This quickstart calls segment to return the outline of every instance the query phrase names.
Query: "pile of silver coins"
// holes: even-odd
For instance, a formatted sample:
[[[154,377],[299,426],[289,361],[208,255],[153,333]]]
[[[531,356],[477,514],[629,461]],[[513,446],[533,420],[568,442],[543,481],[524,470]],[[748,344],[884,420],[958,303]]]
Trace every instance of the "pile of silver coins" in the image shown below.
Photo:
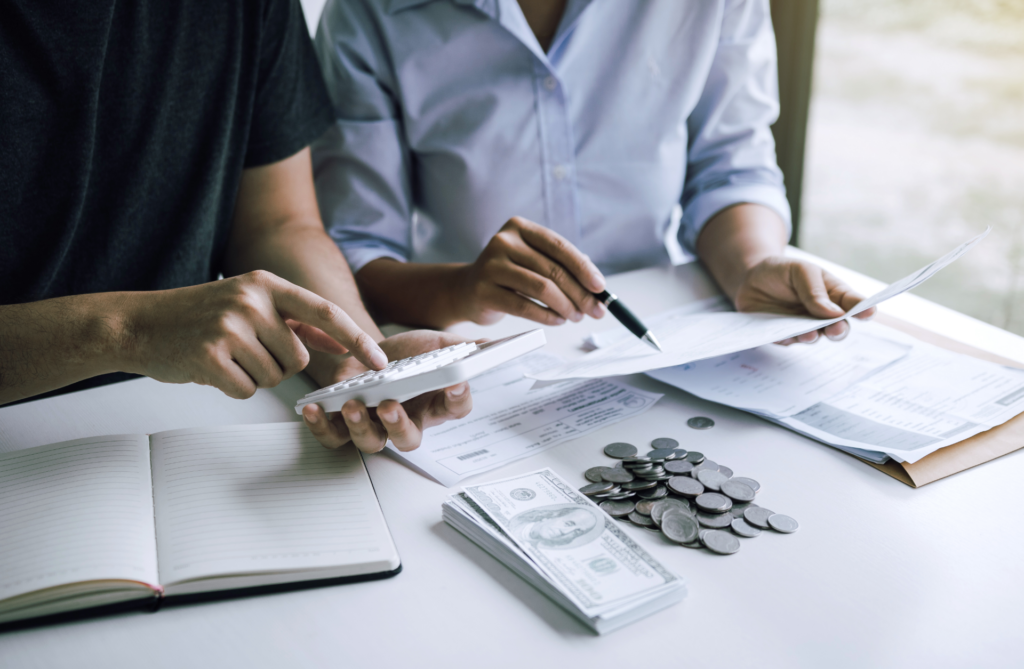
[[[670,438],[658,438],[651,442],[651,450],[642,456],[635,445],[619,442],[606,445],[603,453],[617,461],[614,466],[599,466],[588,469],[583,475],[591,483],[579,489],[612,517],[661,534],[670,541],[691,548],[705,547],[716,554],[733,555],[741,549],[738,537],[753,538],[768,529],[787,534],[797,531],[800,525],[792,518],[769,510],[754,503],[761,484],[750,478],[734,476],[731,469],[706,458],[704,454],[679,448],[679,442]]]

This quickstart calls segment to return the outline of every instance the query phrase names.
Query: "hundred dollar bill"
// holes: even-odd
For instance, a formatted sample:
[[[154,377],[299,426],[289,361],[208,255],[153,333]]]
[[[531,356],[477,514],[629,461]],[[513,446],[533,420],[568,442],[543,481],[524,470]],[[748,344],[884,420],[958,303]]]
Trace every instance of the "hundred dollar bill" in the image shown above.
[[[684,585],[679,577],[667,570],[624,532],[608,515],[551,470],[543,470],[500,481],[467,487],[465,493],[498,529],[526,555],[551,584],[573,601],[580,610],[588,615],[596,615],[642,602]]]

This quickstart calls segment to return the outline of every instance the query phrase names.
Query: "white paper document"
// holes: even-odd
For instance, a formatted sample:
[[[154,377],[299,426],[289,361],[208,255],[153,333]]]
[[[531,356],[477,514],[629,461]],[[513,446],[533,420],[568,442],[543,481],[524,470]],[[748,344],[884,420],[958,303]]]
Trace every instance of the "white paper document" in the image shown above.
[[[840,317],[828,319],[760,313],[721,312],[717,313],[682,313],[657,321],[657,326],[647,323],[662,344],[663,352],[656,352],[640,339],[626,339],[561,365],[537,371],[530,375],[534,379],[545,381],[575,378],[596,378],[622,375],[669,367],[746,350],[816,330],[854,315],[921,284],[941,269],[959,258],[988,234],[987,228],[984,233],[961,245],[943,257],[866,299]]]
[[[850,336],[844,341],[782,347],[773,345],[647,373],[652,377],[703,398],[749,411],[786,427],[878,463],[887,456],[912,463],[937,450],[999,425],[1024,411],[1024,372],[936,347],[879,324],[855,322]]]
[[[450,486],[472,475],[488,471],[641,413],[652,407],[663,395],[639,390],[618,382],[603,379],[570,381],[533,389],[534,381],[525,377],[525,373],[561,363],[561,358],[539,351],[497,368],[470,381],[474,407],[468,417],[425,430],[421,447],[413,451],[402,453],[389,444],[389,454],[445,486]]]
[[[860,380],[907,355],[912,347],[868,334],[859,330],[841,342],[823,342],[813,345],[779,346],[772,344],[741,352],[648,372],[651,377],[679,388],[705,399],[748,411],[782,417],[793,415],[848,388]]]
[[[832,445],[881,451],[899,460],[912,463],[939,449],[959,442],[1003,423],[1024,411],[1024,370],[1003,366],[916,341],[906,357],[853,385],[844,391],[793,415],[779,420],[782,424]]]

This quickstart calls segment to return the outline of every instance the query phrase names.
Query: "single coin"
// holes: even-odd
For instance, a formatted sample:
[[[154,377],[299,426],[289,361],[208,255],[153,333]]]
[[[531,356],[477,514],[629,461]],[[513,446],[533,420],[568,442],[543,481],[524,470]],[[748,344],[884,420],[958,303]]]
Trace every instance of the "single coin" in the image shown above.
[[[727,477],[716,470],[696,468],[694,471],[697,479],[704,485],[706,489],[717,492],[722,490],[722,484],[728,481]]]
[[[690,474],[695,476],[695,472],[701,470],[705,470],[718,471],[719,467],[718,463],[712,460],[706,458],[700,463],[695,465],[694,470],[694,474]]]
[[[645,456],[654,460],[659,460],[674,459],[675,454],[673,448],[657,448],[650,451]]]
[[[701,430],[705,430],[714,427],[715,423],[711,418],[705,417],[694,417],[687,420],[687,425],[691,428]]]
[[[689,543],[694,541],[697,537],[699,530],[699,526],[695,519],[688,514],[675,509],[670,509],[662,515],[660,527],[662,533],[671,540],[678,543]]]
[[[681,502],[685,508],[690,508],[693,506],[692,499],[682,497],[674,493],[670,490],[670,495],[666,499],[673,500],[677,502]]]
[[[685,459],[695,465],[702,463],[705,459],[705,457],[702,453],[693,451],[689,451],[687,454]]]
[[[746,522],[760,529],[769,529],[768,518],[774,514],[774,512],[765,508],[756,506],[752,506],[744,511],[743,517]]]
[[[696,497],[694,501],[698,509],[707,513],[717,513],[724,514],[730,510],[732,506],[731,500],[727,497],[719,493],[711,492],[706,492]]]
[[[706,534],[707,532],[712,531],[709,529],[700,529],[698,535],[698,544],[699,542],[702,548],[703,546],[703,538]]]
[[[757,537],[761,534],[761,530],[751,525],[741,518],[734,518],[731,523],[731,528],[733,532],[742,537],[751,538]]]
[[[732,478],[735,472],[730,468],[723,465],[719,464],[719,472],[726,476],[728,478]]]
[[[635,496],[635,493],[631,491],[620,491],[620,492],[608,495],[605,499],[612,500],[623,500],[631,498]]]
[[[655,500],[663,498],[667,496],[668,492],[667,488],[663,485],[658,485],[654,488],[635,492],[637,496],[644,499]]]
[[[679,442],[671,438],[663,437],[652,440],[651,447],[655,449],[675,449],[679,446]]]
[[[602,473],[603,480],[607,482],[618,483],[627,483],[634,480],[634,474],[625,469],[613,468],[604,468],[607,470]]]
[[[634,510],[628,514],[629,520],[636,525],[643,527],[648,527],[654,524],[650,517],[638,513]]]
[[[767,521],[771,528],[779,532],[786,533],[794,533],[799,529],[799,525],[797,521],[791,517],[781,514],[774,514],[769,517]]]
[[[703,535],[702,542],[709,550],[722,555],[729,555],[738,552],[740,548],[740,542],[735,536],[729,533],[718,530],[712,530]]]
[[[650,516],[652,509],[653,505],[657,504],[661,500],[641,500],[635,503],[635,509],[639,514]]]
[[[603,481],[602,474],[605,469],[611,469],[609,468],[600,466],[598,467],[593,467],[589,469],[584,473],[584,477],[588,480],[592,482],[598,483]]]
[[[648,462],[649,463],[639,463],[626,465],[622,468],[634,473],[638,473],[646,471],[650,471],[653,467],[653,464]]]
[[[685,449],[679,448],[675,448],[674,450],[676,457],[673,459],[683,459],[687,457],[688,451]]]
[[[690,504],[685,500],[672,497],[667,497],[656,501],[651,508],[651,516],[659,525],[663,514],[670,510],[678,510],[690,513]]]
[[[633,480],[622,484],[623,490],[638,491],[655,487],[657,484],[657,480]]]
[[[623,493],[620,487],[616,485],[611,490],[604,492],[594,494],[590,495],[593,499],[602,498],[606,498],[613,495],[617,495]],[[597,484],[591,484],[594,485],[599,485]]]
[[[730,527],[733,518],[731,514],[725,513],[708,513],[698,510],[695,514],[698,521],[701,526],[713,529],[724,529]]]
[[[635,504],[630,501],[610,501],[606,500],[599,504],[600,508],[607,512],[611,517],[621,517],[628,516],[635,508]]]
[[[684,497],[690,498],[694,498],[705,492],[704,486],[698,481],[689,477],[683,476],[674,476],[668,480],[666,484],[671,491]]]
[[[617,488],[615,484],[607,482],[597,482],[586,485],[579,489],[580,492],[586,495],[590,496],[607,493]]]
[[[686,475],[690,474],[694,467],[694,464],[684,459],[685,460],[675,460],[666,462],[663,466],[666,472],[678,475]]]
[[[733,506],[730,512],[735,518],[743,518],[743,514],[746,509],[752,506],[757,506],[749,503],[738,503],[734,502]]]
[[[727,479],[720,485],[720,491],[735,502],[739,502],[748,503],[753,501],[755,497],[754,491],[747,484],[731,479]]]
[[[746,477],[735,477],[731,480],[745,484],[751,488],[755,494],[759,491],[761,486],[759,482],[753,479]]]
[[[613,458],[620,459],[635,456],[638,452],[637,448],[631,444],[621,442],[617,442],[606,445],[603,452],[608,456]]]

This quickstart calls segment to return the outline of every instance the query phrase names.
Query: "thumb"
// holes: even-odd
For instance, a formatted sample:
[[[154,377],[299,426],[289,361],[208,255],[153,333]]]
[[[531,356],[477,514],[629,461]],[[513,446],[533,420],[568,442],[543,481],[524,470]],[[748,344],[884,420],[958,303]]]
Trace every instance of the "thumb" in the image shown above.
[[[830,299],[826,286],[823,270],[813,265],[802,263],[794,267],[794,272],[792,278],[793,287],[802,304],[809,314],[818,318],[834,318],[842,315],[846,312]]]

